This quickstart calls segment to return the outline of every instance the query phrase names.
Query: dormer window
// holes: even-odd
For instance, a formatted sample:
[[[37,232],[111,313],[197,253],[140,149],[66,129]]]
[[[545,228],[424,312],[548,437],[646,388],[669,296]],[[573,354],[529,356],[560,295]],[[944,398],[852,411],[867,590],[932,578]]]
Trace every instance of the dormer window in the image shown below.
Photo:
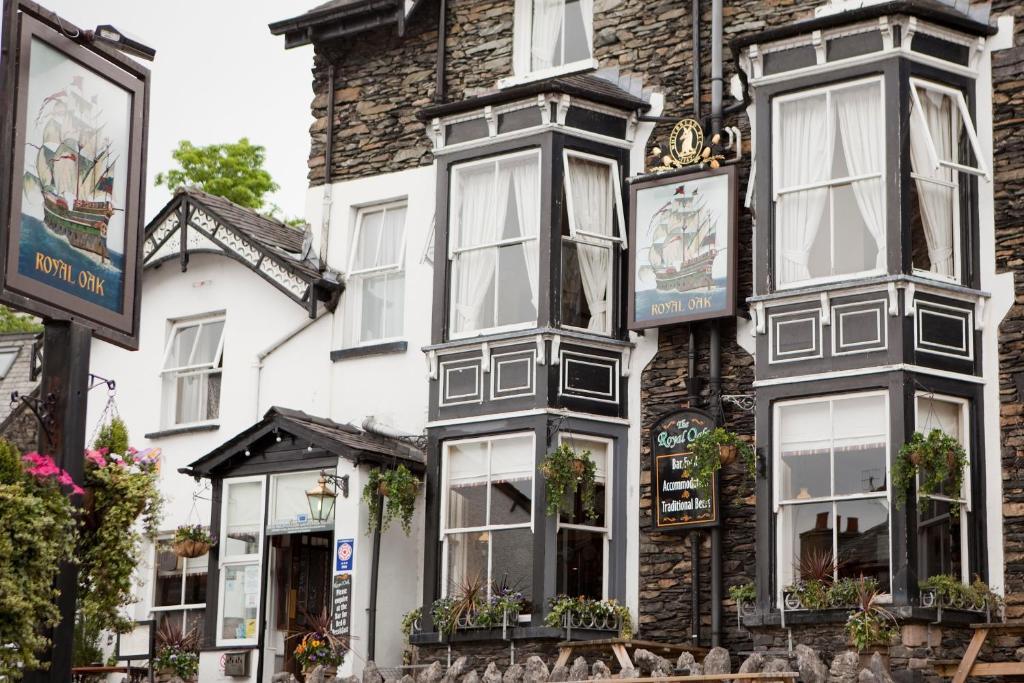
[[[566,71],[589,66],[592,58],[593,30],[593,0],[517,0],[515,24],[515,40],[514,55],[516,76],[536,75],[542,77],[553,72]]]
[[[781,288],[885,272],[886,265],[884,177],[884,118],[881,77],[832,85],[775,98],[773,104],[773,180],[775,208],[776,283]]]
[[[977,138],[963,94],[958,90],[928,81],[911,78],[910,152],[913,186],[916,196],[911,226],[914,273],[960,282],[962,277],[960,251],[962,214],[969,206],[969,175],[987,176]]]

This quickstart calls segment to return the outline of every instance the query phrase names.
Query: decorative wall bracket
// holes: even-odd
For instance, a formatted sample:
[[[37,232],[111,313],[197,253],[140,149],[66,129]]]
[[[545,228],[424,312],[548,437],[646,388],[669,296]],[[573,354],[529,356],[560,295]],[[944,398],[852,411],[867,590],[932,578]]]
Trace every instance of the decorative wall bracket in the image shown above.
[[[57,403],[57,395],[51,392],[41,399],[36,396],[21,396],[18,391],[12,391],[10,403],[13,406],[23,403],[34,414],[45,433],[49,442],[53,441],[52,429],[56,423],[54,413]]]

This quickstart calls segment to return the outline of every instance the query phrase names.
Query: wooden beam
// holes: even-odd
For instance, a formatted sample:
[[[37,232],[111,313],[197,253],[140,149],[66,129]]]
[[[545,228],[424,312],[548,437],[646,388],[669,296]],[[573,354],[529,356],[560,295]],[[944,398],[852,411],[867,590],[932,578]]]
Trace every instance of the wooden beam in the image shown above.
[[[976,659],[986,639],[989,632],[988,628],[978,628],[975,633],[953,678],[952,683],[965,683],[974,665]]]

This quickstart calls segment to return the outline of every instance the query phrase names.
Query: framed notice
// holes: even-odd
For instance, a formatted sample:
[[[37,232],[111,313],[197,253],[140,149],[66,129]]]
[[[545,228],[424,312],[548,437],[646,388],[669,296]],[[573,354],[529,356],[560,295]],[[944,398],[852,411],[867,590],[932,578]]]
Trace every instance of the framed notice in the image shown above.
[[[641,329],[705,319],[728,317],[735,315],[737,185],[735,166],[726,166],[715,170],[674,174],[636,183],[630,186],[629,252],[630,256],[628,322],[630,329]]]
[[[691,455],[688,447],[697,436],[716,427],[713,418],[704,411],[687,409],[663,416],[651,427],[652,483],[652,528],[659,530],[680,530],[716,526],[720,523],[720,517],[717,475],[713,475],[708,483],[700,485],[691,477]]]
[[[96,43],[85,44],[68,36],[81,36],[81,32],[37,6],[16,4],[8,0],[4,32],[5,49],[13,56],[4,66],[3,111],[5,135],[1,160],[0,245],[1,300],[44,318],[72,320],[91,328],[97,336],[129,348],[137,348],[137,322],[147,116],[149,72],[133,61]]]

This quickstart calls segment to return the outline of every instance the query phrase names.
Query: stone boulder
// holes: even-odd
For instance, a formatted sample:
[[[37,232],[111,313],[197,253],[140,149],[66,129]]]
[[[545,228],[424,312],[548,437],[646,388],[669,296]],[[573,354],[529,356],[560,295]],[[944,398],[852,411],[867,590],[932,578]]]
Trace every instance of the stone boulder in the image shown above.
[[[743,661],[738,669],[738,673],[756,673],[764,671],[766,661],[764,655],[758,652],[754,652]]]
[[[569,671],[567,667],[563,665],[556,665],[551,670],[548,679],[549,683],[563,683],[569,679]]]
[[[574,661],[571,667],[570,667],[568,679],[570,681],[583,681],[589,679],[589,667],[585,657],[579,656]]]
[[[676,664],[676,673],[679,675],[700,675],[703,671],[701,664],[696,661],[692,653],[688,652],[682,652],[678,658]]]
[[[458,680],[469,671],[467,657],[461,655],[449,666],[442,680],[446,683],[457,683]]]
[[[821,660],[816,651],[808,646],[803,644],[798,644],[794,649],[797,659],[797,669],[800,675],[799,680],[803,683],[828,683],[829,677],[829,669]]]
[[[633,652],[632,660],[636,668],[643,672],[649,673],[653,677],[661,677],[673,675],[673,668],[671,663],[667,660],[645,649],[639,648]]]
[[[527,659],[523,672],[522,683],[546,683],[549,679],[549,670],[543,660],[535,655]]]
[[[502,683],[521,683],[524,676],[524,669],[522,665],[518,664],[513,664],[505,671],[502,677]]]
[[[407,673],[408,674],[403,675],[401,679],[399,679],[399,683],[416,683],[416,682],[412,675]]]
[[[705,657],[703,663],[703,675],[714,675],[727,674],[731,672],[731,665],[730,654],[728,650],[722,647],[713,647]]]
[[[791,667],[788,661],[782,658],[774,657],[766,662],[763,670],[764,672],[773,673],[787,672],[791,670]]]
[[[444,676],[444,670],[440,662],[435,660],[430,665],[419,672],[417,679],[417,683],[438,683]]]
[[[857,653],[852,651],[846,651],[839,654],[833,659],[829,672],[829,683],[856,683],[860,669],[860,659]]]
[[[482,677],[482,683],[502,683],[502,675],[495,662],[491,661],[487,666]]]
[[[866,667],[875,677],[879,683],[894,683],[893,678],[883,657],[876,651],[870,658]]]
[[[591,671],[591,678],[595,680],[612,679],[612,673],[608,666],[602,660],[596,660],[592,666]]]
[[[470,671],[461,678],[461,683],[479,683],[480,679],[475,669]]]
[[[624,668],[614,677],[621,679],[635,678],[640,676],[640,672],[636,669],[632,668]]]
[[[271,683],[297,683],[297,680],[292,673],[288,672],[279,672],[274,674],[271,678]]]
[[[362,683],[383,683],[384,680],[382,675],[381,675],[375,662],[371,660],[366,662],[362,674]]]

